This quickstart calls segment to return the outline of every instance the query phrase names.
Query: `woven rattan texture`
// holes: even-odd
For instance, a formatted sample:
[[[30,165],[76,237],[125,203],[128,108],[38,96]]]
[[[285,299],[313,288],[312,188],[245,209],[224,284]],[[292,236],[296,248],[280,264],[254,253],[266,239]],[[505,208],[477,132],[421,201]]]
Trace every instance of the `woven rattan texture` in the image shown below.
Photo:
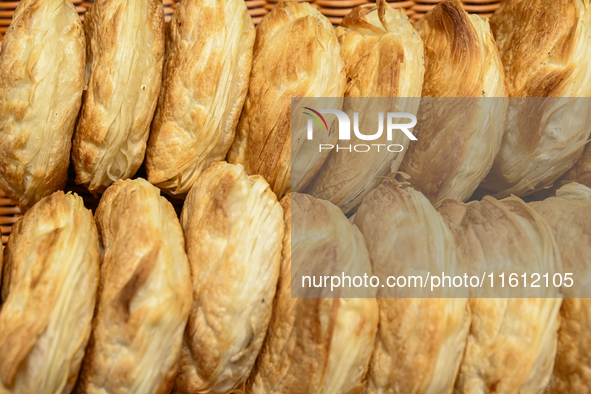
[[[339,24],[343,16],[350,12],[352,8],[359,5],[373,3],[371,0],[308,0],[315,6],[335,24]],[[442,0],[392,0],[388,2],[392,7],[399,8],[405,8],[409,16],[414,22],[418,19]],[[463,0],[467,12],[474,13],[484,16],[490,16],[499,6],[501,0]],[[270,11],[279,0],[246,0],[247,6],[255,24],[259,23],[262,17]],[[20,1],[4,1],[0,0],[0,42],[9,25],[16,7]],[[84,14],[92,5],[93,1],[71,0],[76,7],[82,19],[84,18]],[[166,18],[168,21],[180,1],[173,0],[163,0]]]
[[[0,230],[2,242],[4,244],[6,244],[12,225],[22,216],[21,212],[19,208],[13,205],[9,198],[0,190]]]

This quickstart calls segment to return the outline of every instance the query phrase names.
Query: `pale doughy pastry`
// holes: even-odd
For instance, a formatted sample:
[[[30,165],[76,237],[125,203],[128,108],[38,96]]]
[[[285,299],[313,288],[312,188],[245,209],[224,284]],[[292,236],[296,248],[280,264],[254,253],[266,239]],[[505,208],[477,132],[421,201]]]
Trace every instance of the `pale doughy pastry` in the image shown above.
[[[556,353],[559,308],[562,301],[556,289],[552,289],[546,294],[557,298],[470,298],[472,321],[465,352],[456,384],[456,393],[487,393],[526,394],[543,393],[549,382]],[[458,237],[462,253],[473,269],[480,275],[492,272],[496,275],[504,273],[507,288],[509,275],[514,272],[520,274],[534,272],[541,274],[560,272],[561,260],[552,229],[535,211],[516,196],[500,201],[488,196],[481,201],[476,201],[465,204],[448,200],[440,209],[444,217],[449,220]],[[500,294],[504,291],[498,278],[489,295]]]
[[[572,168],[566,173],[556,182],[555,186],[559,187],[568,183],[575,182],[586,186],[591,188],[591,144],[587,143],[583,152],[581,156]]]
[[[76,381],[91,331],[91,325],[99,280],[99,244],[96,226],[91,212],[84,207],[82,198],[75,195],[58,191],[38,202],[13,226],[6,250],[2,288],[2,307],[0,311],[0,394],[67,394],[71,392]]]
[[[588,297],[588,287],[591,280],[591,268],[588,260],[591,255],[591,189],[581,184],[571,183],[557,190],[557,196],[544,201],[530,204],[552,227],[562,256],[564,272],[571,273],[576,283],[574,293],[566,293],[567,297]],[[587,394],[591,387],[591,335],[591,298],[565,298],[560,311],[561,321],[558,337],[558,349],[549,391],[554,394]]]
[[[334,144],[338,136],[336,130],[336,118],[327,125],[330,132],[324,132],[321,140],[306,144],[306,128],[291,131],[291,124],[307,124],[295,120],[296,116],[306,117],[298,111],[291,112],[292,98],[313,97],[338,98],[326,100],[322,104],[318,103],[319,108],[341,109],[341,99],[346,87],[344,66],[339,53],[340,47],[333,27],[326,17],[307,3],[280,1],[274,9],[263,18],[256,31],[252,69],[248,92],[234,142],[228,156],[230,162],[243,164],[248,174],[260,174],[268,181],[272,189],[280,198],[290,191],[298,191],[304,188],[318,171],[326,159],[328,151],[318,153],[318,143]]]
[[[190,270],[185,252],[182,230],[173,207],[160,193],[159,189],[140,178],[133,180],[119,180],[106,190],[101,199],[95,215],[102,245],[101,280],[91,339],[76,389],[78,393],[90,394],[94,393],[163,394],[171,392],[177,372],[183,337],[191,302]]]
[[[273,314],[266,341],[253,373],[249,380],[246,392],[256,394],[278,394],[289,393],[312,394],[346,394],[359,392],[371,355],[379,316],[377,303],[374,298],[292,298],[292,277],[306,265],[312,264],[310,271],[318,264],[319,268],[341,266],[350,274],[354,270],[371,275],[369,256],[362,236],[358,229],[348,221],[338,207],[326,201],[318,200],[308,195],[292,193],[281,200],[284,209],[285,229],[280,277],[273,308]]]
[[[171,20],[162,87],[146,154],[146,168],[149,181],[170,194],[186,194],[202,171],[214,161],[224,159],[233,141],[236,127],[247,91],[255,36],[254,26],[243,0],[185,0],[176,9]]]
[[[501,59],[487,20],[475,15],[467,15],[460,0],[451,0],[439,4],[418,21],[416,26],[425,46],[425,78],[422,94],[426,99],[422,100],[415,132],[418,141],[412,141],[404,158],[401,171],[411,176],[408,180],[416,190],[420,191],[437,207],[446,199],[467,200],[488,173],[499,150],[505,129],[505,122],[509,99],[500,98],[507,95]]]
[[[70,157],[71,141],[84,87],[85,39],[80,19],[73,5],[68,0],[22,0],[17,7],[10,26],[4,38],[0,60],[0,188],[15,202],[24,208],[31,206],[44,197],[65,186]]]
[[[467,298],[378,298],[380,310],[380,321],[364,393],[436,394],[451,393],[453,388],[464,349],[470,323],[470,314]],[[461,262],[455,238],[440,215],[421,193],[388,177],[365,198],[355,216],[354,221],[364,236],[370,256],[374,274],[382,277],[381,282],[389,275],[425,275],[429,272],[443,272],[447,275],[452,275],[460,270]],[[456,296],[450,292],[442,295]]]
[[[367,130],[368,125],[375,125],[380,112],[392,111],[412,113],[416,116],[422,87],[424,70],[423,59],[423,45],[418,34],[409,21],[404,9],[391,9],[385,1],[378,1],[378,8],[359,6],[346,16],[336,31],[340,44],[348,82],[345,97],[399,97],[395,100],[391,99],[357,101],[345,99],[343,111],[353,120],[353,111],[359,114],[359,126]],[[319,198],[328,200],[339,206],[345,212],[349,212],[358,206],[364,196],[379,185],[381,177],[386,176],[392,171],[397,171],[410,140],[404,133],[398,131],[393,133],[392,140],[388,140],[385,132],[376,140],[372,140],[370,144],[397,144],[405,150],[398,152],[398,146],[391,153],[385,146],[380,150],[374,149],[361,153],[353,153],[346,150],[332,150],[324,165],[308,189],[311,194]],[[369,143],[352,134],[351,140],[341,142],[345,146]]]
[[[181,220],[186,240],[186,249],[191,267],[193,287],[193,303],[186,331],[175,392],[182,393],[225,393],[240,388],[249,375],[263,343],[272,311],[272,302],[276,289],[279,271],[283,231],[282,208],[266,181],[260,176],[248,176],[241,165],[233,165],[223,162],[217,162],[204,171],[199,177],[187,197],[181,216]]]
[[[91,192],[101,192],[115,181],[133,176],[143,162],[151,123],[156,106],[160,89],[164,56],[164,14],[161,0],[97,0],[85,15],[84,26],[88,43],[87,50],[87,87],[79,121],[74,136],[72,157],[76,171],[76,183],[85,185]]]
[[[498,198],[512,195],[523,196],[549,186],[573,165],[579,157],[591,133],[591,110],[588,97],[591,97],[591,4],[589,0],[505,0],[489,21],[498,44],[504,66],[509,96],[512,97],[507,120],[507,128],[500,151],[490,173],[481,186]]]

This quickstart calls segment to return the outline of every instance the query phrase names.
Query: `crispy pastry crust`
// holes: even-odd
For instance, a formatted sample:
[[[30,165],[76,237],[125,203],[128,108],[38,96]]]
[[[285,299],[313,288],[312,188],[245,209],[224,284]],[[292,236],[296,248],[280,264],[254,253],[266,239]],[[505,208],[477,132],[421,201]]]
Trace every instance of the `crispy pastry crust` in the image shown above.
[[[556,291],[556,298],[470,298],[472,321],[465,351],[455,389],[455,393],[498,393],[531,394],[544,392],[549,381],[556,353],[556,342],[559,323],[558,314],[562,300]],[[465,204],[458,202],[446,202],[440,209],[443,215],[451,224],[459,240],[460,250],[475,272],[491,271],[498,272],[558,272],[561,267],[559,251],[550,226],[532,209],[516,196],[500,201],[488,196],[481,201],[476,201]]]
[[[591,112],[589,108],[589,99],[567,100],[563,98],[578,98],[591,97],[591,3],[587,0],[504,0],[489,22],[500,48],[509,95],[513,98],[509,109],[508,124],[501,148],[490,173],[481,186],[499,198],[512,195],[524,196],[549,186],[559,177],[572,167],[579,157],[591,133]]]
[[[76,169],[76,183],[85,185],[90,191],[102,191],[117,179],[125,179],[134,175],[143,161],[151,123],[156,106],[160,89],[164,56],[164,14],[161,0],[97,0],[85,17],[84,26],[88,42],[87,51],[87,88],[81,113],[74,137],[72,158]]]
[[[345,102],[343,110],[353,119],[352,112],[357,112],[360,116],[359,125],[369,124],[373,125],[378,117],[377,111],[396,107],[399,112],[408,112],[416,115],[422,88],[424,67],[423,62],[423,44],[418,34],[409,21],[403,9],[391,9],[385,1],[379,1],[377,10],[364,6],[357,7],[345,17],[336,32],[340,45],[348,82],[345,97],[398,97],[402,99],[395,100],[365,101],[366,105],[362,106],[361,102]],[[395,133],[392,140],[388,142],[386,132],[381,137],[371,143],[396,144],[402,145],[405,149],[401,153],[373,150],[366,153],[353,153],[346,151],[332,151],[324,165],[308,189],[310,193],[318,198],[328,200],[339,206],[345,212],[349,212],[356,208],[364,197],[380,183],[380,177],[386,176],[392,171],[397,171],[410,140],[402,133]],[[351,145],[366,143],[353,134],[350,141]],[[417,99],[406,100],[409,96]]]
[[[302,147],[299,141],[304,139],[306,129],[291,131],[291,97],[342,97],[346,86],[345,74],[334,29],[328,19],[307,3],[291,2],[280,2],[257,26],[251,75],[248,92],[234,142],[228,156],[229,162],[243,164],[248,174],[260,174],[268,181],[272,189],[280,198],[291,190],[298,191],[304,188],[318,171],[328,154],[316,154],[318,146]],[[326,143],[335,142],[338,133],[331,132]],[[292,169],[292,155],[299,166]],[[310,160],[297,160],[309,156]]]
[[[186,331],[179,374],[175,388],[176,393],[226,393],[239,388],[248,377],[262,345],[272,312],[272,301],[275,294],[279,270],[283,232],[282,208],[266,182],[261,176],[248,176],[241,165],[233,165],[223,162],[216,162],[202,173],[188,195],[181,216],[182,224],[186,239],[186,248],[191,266],[193,287],[193,303]]]
[[[224,159],[234,139],[235,130],[246,95],[251,68],[255,31],[245,3],[241,0],[186,0],[179,5],[172,18],[162,87],[147,150],[146,165],[148,180],[169,194],[186,194],[202,171],[214,161]]]
[[[451,393],[463,353],[470,323],[470,312],[466,298],[378,298],[380,310],[380,321],[364,393],[386,394]],[[442,218],[423,195],[404,184],[400,184],[391,178],[387,178],[365,198],[355,216],[354,221],[364,235],[375,275],[391,275],[393,269],[400,274],[413,274],[419,270],[450,273],[460,269],[460,256],[457,252],[456,240]]]
[[[30,207],[42,198],[63,187],[66,182],[74,124],[80,107],[84,83],[85,51],[85,37],[79,17],[73,5],[67,0],[22,0],[17,7],[10,26],[4,38],[0,61],[0,188],[16,203],[25,208]]]
[[[550,225],[556,237],[563,261],[564,272],[573,274],[574,280],[581,284],[588,285],[591,278],[591,271],[589,267],[589,257],[591,253],[591,189],[581,184],[571,183],[557,190],[557,197],[549,198],[542,202],[530,203],[534,208]],[[572,394],[583,394],[588,393],[591,386],[591,355],[589,351],[591,347],[591,298],[565,298],[560,311],[561,323],[558,333],[558,347],[553,374],[550,385],[550,393],[555,394],[567,393]],[[585,295],[576,293],[571,296],[578,297]]]
[[[436,207],[446,199],[467,200],[488,173],[499,150],[506,125],[505,121],[509,100],[499,98],[506,96],[503,68],[498,50],[487,21],[475,15],[467,15],[460,0],[452,0],[440,4],[427,13],[416,25],[425,46],[425,78],[422,95],[429,98],[422,101],[415,130],[418,141],[412,141],[402,163],[402,171],[410,175],[409,181],[416,190],[421,191]]]
[[[172,205],[160,195],[160,190],[141,178],[134,180],[116,181],[104,194],[95,213],[103,250],[100,288],[92,335],[76,391],[83,394],[102,393],[118,394],[125,393],[165,394],[171,391],[177,371],[184,331],[191,303],[190,270],[184,248],[184,240],[181,228]]]
[[[35,204],[13,228],[6,250],[2,288],[2,308],[0,312],[0,392],[33,394],[70,393],[76,381],[90,333],[99,279],[99,244],[96,226],[91,212],[84,207],[82,197],[58,191]]]
[[[378,307],[375,299],[353,298],[292,298],[292,266],[295,272],[303,265],[316,264],[321,269],[335,265],[342,265],[347,259],[364,273],[372,273],[362,234],[350,223],[338,208],[329,202],[316,199],[308,195],[291,193],[281,201],[284,210],[285,230],[280,276],[277,293],[273,306],[273,315],[265,343],[245,392],[254,394],[307,393],[357,393],[362,387],[362,380],[367,370],[378,322]],[[295,228],[306,229],[304,234]]]

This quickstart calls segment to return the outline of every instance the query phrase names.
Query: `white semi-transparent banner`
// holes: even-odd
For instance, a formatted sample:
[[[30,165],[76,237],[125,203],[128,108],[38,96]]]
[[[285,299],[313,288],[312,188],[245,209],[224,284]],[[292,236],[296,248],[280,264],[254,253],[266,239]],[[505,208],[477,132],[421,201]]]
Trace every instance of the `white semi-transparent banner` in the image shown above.
[[[591,149],[584,150],[591,134],[591,98],[293,98],[291,112],[291,161],[290,165],[291,217],[291,243],[290,248],[292,297],[535,297],[591,297],[591,183]]]

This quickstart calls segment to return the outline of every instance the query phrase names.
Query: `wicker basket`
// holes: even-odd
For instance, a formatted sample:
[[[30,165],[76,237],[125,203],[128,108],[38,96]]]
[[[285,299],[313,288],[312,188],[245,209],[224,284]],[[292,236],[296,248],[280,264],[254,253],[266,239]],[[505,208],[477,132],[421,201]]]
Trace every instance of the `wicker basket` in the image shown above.
[[[373,3],[369,0],[308,0],[317,8],[334,24],[338,25],[344,16],[350,12],[353,7],[364,4]],[[388,3],[395,8],[404,8],[413,23],[442,0],[392,0]],[[467,12],[489,17],[499,6],[501,0],[463,0]],[[279,0],[245,0],[250,14],[255,24],[259,23],[263,16],[271,10]],[[0,51],[2,39],[9,26],[14,11],[19,1],[0,1]],[[163,0],[166,20],[169,21],[179,2],[174,0]],[[75,5],[83,21],[84,14],[92,5],[93,1],[71,0]]]
[[[13,15],[19,1],[6,1],[0,0],[0,50],[3,37],[9,26]],[[246,0],[247,7],[254,23],[258,24],[263,16],[269,12],[267,0]],[[70,0],[75,6],[82,20],[84,20],[84,14],[92,5],[94,1]],[[169,21],[174,11],[180,2],[175,0],[163,0],[165,15],[165,20]]]
[[[490,17],[495,10],[500,6],[500,0],[463,0],[465,10],[469,13],[473,14],[477,14],[484,17]],[[411,8],[412,12],[411,21],[414,23],[431,9],[441,2],[441,0],[413,0],[414,4]]]
[[[366,4],[374,4],[376,1],[364,0],[316,0],[316,3],[320,12],[326,16],[334,25],[338,25],[347,14],[355,7]],[[404,8],[408,16],[410,17],[415,13],[412,9],[415,2],[412,0],[391,0],[387,2],[394,8]]]
[[[319,9],[333,24],[338,25],[342,19],[346,15],[355,7],[359,5],[373,3],[369,0],[309,0],[312,5]],[[7,242],[11,227],[22,215],[21,211],[0,191],[0,228],[3,245]],[[442,0],[389,0],[389,4],[396,8],[404,8],[412,22],[417,20]],[[498,8],[501,0],[463,0],[466,11],[488,17]],[[250,14],[255,24],[259,23],[263,16],[271,10],[279,0],[245,0]],[[19,1],[0,1],[0,50],[3,37],[9,26],[13,15]],[[94,210],[98,203],[98,197],[90,194],[83,188],[74,184],[72,171],[66,190],[75,192],[83,197],[88,208]],[[71,0],[79,13],[82,20],[84,19],[84,14],[92,5],[93,1]],[[163,0],[166,20],[169,21],[179,2],[175,0]],[[177,200],[170,200],[179,214],[182,204]],[[142,175],[140,170],[138,176]]]
[[[22,215],[20,209],[12,204],[9,198],[0,190],[0,229],[2,244],[6,244],[12,225],[17,222]]]

